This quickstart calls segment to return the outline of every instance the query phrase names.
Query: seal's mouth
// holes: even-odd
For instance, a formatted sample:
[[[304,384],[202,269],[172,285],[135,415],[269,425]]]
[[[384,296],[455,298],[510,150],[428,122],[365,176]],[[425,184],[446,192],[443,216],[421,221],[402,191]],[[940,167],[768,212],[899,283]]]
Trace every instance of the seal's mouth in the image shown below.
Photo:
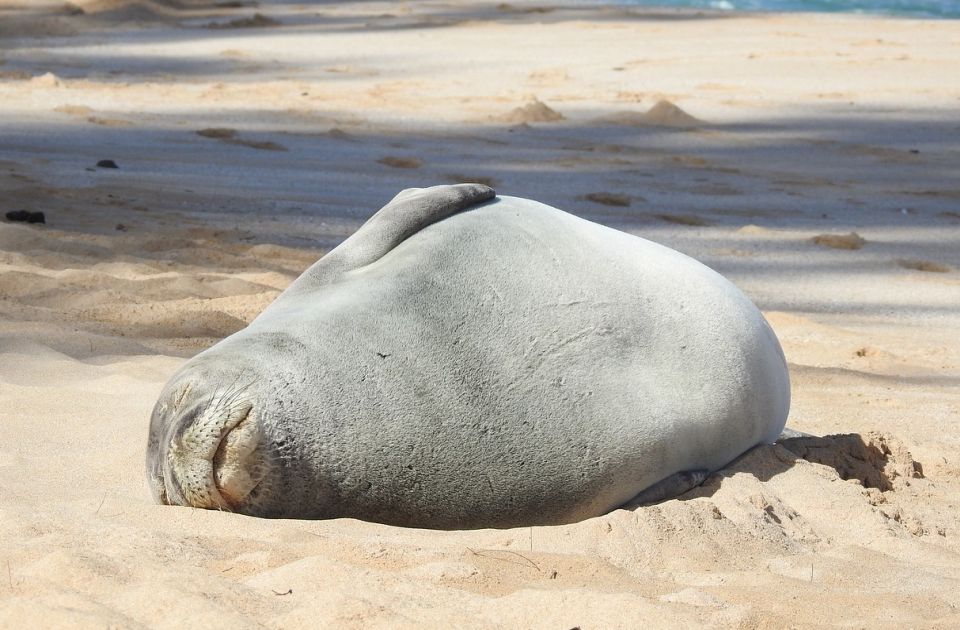
[[[214,399],[172,436],[167,447],[162,498],[165,503],[211,509],[242,511],[243,502],[263,479],[263,469],[258,460],[258,448],[263,440],[256,419],[252,402],[234,397],[227,399]]]

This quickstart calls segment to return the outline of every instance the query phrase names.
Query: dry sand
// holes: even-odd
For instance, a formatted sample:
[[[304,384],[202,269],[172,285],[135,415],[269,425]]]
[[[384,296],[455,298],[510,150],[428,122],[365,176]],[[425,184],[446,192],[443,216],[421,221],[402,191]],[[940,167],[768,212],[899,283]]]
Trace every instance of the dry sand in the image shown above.
[[[71,3],[0,1],[0,210],[43,211],[44,226],[0,222],[0,627],[330,627],[625,628],[705,625],[719,627],[960,627],[960,124],[960,22],[813,16],[754,16],[509,3],[260,3],[255,7],[92,0]],[[791,427],[820,436],[757,449],[680,499],[562,527],[454,532],[407,530],[353,521],[269,521],[151,504],[142,469],[148,415],[163,383],[186,358],[246,324],[306,267],[404,186],[479,180],[674,247],[705,261],[738,283],[764,310],[784,345],[793,380]],[[96,168],[106,158],[120,168]]]

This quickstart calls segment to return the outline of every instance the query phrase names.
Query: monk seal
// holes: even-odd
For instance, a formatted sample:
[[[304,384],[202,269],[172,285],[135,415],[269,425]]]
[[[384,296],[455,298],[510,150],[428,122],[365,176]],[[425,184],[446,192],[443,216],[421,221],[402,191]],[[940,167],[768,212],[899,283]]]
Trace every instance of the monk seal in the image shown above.
[[[187,361],[166,386],[152,414],[147,453],[148,478],[156,499],[162,503],[233,511],[261,517],[312,518],[349,517],[404,526],[457,529],[568,523],[599,515],[639,498],[660,499],[685,490],[757,444],[774,442],[787,421],[790,381],[776,335],[750,300],[721,275],[679,252],[530,200],[503,196],[480,184],[404,190],[349,238],[312,265],[247,327]]]

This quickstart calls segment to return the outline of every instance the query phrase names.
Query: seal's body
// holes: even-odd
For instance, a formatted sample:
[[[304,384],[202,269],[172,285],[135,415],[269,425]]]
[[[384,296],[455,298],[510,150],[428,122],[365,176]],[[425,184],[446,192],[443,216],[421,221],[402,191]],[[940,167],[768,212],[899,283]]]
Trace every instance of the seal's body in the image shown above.
[[[263,516],[313,518],[348,517],[418,527],[467,528],[567,523],[598,515],[624,504],[655,483],[684,471],[717,470],[756,444],[774,441],[784,426],[789,406],[788,375],[779,342],[755,306],[727,280],[689,257],[646,240],[593,223],[533,201],[499,196],[479,184],[406,190],[350,238],[311,267],[247,327],[192,359],[172,378],[153,413],[147,471],[159,501]]]

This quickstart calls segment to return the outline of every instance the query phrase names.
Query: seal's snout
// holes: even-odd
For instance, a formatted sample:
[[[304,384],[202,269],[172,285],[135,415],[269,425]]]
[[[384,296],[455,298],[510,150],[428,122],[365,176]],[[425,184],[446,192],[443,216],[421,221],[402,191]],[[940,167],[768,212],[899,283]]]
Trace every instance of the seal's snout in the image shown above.
[[[244,417],[235,424],[221,440],[213,459],[214,482],[221,495],[230,505],[231,509],[238,510],[262,481],[265,476],[265,460],[261,452],[264,446],[265,440],[252,411],[248,410]]]
[[[167,503],[202,508],[241,511],[243,502],[261,481],[264,470],[258,463],[258,451],[263,440],[256,421],[254,405],[250,400],[235,395],[229,398],[216,398],[184,415],[182,423],[174,429],[165,450],[163,500]]]

